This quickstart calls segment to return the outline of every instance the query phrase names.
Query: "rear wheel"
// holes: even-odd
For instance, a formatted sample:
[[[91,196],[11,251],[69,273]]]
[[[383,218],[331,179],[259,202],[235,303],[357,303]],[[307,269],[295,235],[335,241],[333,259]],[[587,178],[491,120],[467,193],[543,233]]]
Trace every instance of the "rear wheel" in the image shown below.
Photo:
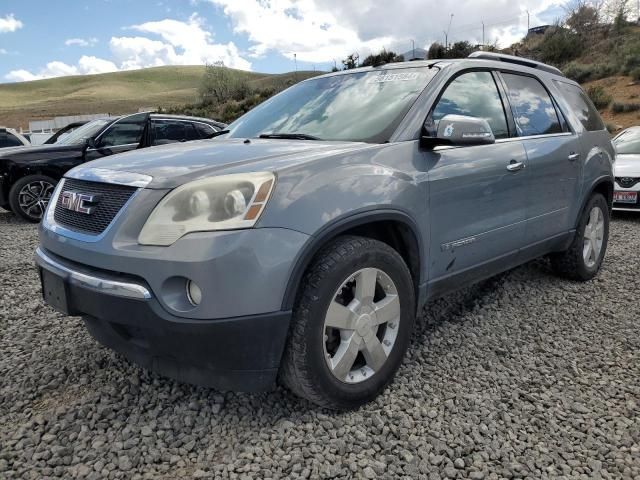
[[[9,193],[9,202],[11,209],[14,213],[31,222],[36,223],[40,221],[48,204],[57,182],[53,178],[42,175],[31,175],[22,178],[15,182]]]
[[[341,237],[323,249],[305,275],[294,311],[291,330],[281,372],[281,380],[294,393],[324,407],[339,409],[355,408],[375,398],[393,378],[403,359],[413,329],[415,308],[413,282],[408,269],[401,256],[389,246],[379,241],[360,237]]]
[[[596,276],[600,269],[605,255],[608,242],[610,215],[608,205],[604,197],[596,192],[588,201],[582,213],[574,239],[570,247],[567,251],[551,255],[551,262],[554,269],[558,274],[571,279],[582,281],[590,280]]]

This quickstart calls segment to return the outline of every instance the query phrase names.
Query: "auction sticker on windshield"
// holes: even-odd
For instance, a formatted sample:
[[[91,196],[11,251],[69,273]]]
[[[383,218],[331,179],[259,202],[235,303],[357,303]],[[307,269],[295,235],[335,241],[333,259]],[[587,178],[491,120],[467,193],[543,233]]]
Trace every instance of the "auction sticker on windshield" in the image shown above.
[[[401,72],[399,73],[387,73],[383,74],[373,77],[370,81],[374,83],[399,82],[397,81],[410,81],[415,80],[419,78],[419,72]]]

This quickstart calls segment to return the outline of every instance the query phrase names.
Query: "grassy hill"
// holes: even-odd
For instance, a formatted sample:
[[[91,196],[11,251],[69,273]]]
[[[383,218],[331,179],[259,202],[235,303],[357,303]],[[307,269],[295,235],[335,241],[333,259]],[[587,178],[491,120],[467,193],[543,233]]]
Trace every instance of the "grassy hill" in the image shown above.
[[[134,112],[140,108],[153,107],[170,108],[196,101],[197,91],[205,71],[204,66],[170,66],[95,75],[73,76],[27,82],[0,84],[0,125],[4,126],[28,128],[28,120],[48,119],[57,116],[96,113],[107,113],[118,114]],[[233,74],[244,80],[254,89],[265,89],[318,74],[313,72],[286,73],[277,75],[233,70]]]

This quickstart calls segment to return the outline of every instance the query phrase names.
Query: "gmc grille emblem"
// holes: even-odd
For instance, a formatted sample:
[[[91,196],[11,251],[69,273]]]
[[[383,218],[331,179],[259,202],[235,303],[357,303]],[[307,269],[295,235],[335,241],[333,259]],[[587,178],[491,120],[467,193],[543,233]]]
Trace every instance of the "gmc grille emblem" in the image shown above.
[[[61,204],[62,208],[89,215],[93,213],[96,207],[89,204],[96,204],[99,200],[99,195],[94,195],[71,191],[64,191],[61,195]]]

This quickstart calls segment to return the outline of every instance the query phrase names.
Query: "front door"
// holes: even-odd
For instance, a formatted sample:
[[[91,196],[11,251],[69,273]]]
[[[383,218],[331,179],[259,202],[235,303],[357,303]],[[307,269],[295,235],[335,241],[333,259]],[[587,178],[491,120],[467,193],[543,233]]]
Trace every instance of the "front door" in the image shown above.
[[[144,136],[149,117],[149,113],[141,113],[123,117],[115,122],[105,130],[95,139],[93,147],[89,147],[85,154],[85,161],[89,161],[106,156],[121,153],[139,148],[144,142]]]
[[[474,71],[463,73],[447,86],[426,123],[436,128],[439,120],[449,113],[483,118],[488,121],[497,140],[495,145],[460,147],[437,147],[434,151],[426,153],[429,170],[429,208],[431,221],[430,268],[430,282],[434,285],[445,283],[451,277],[464,284],[492,274],[497,270],[506,268],[515,257],[524,240],[524,230],[527,199],[525,194],[528,175],[525,150],[519,139],[510,137],[505,108],[492,71]]]

